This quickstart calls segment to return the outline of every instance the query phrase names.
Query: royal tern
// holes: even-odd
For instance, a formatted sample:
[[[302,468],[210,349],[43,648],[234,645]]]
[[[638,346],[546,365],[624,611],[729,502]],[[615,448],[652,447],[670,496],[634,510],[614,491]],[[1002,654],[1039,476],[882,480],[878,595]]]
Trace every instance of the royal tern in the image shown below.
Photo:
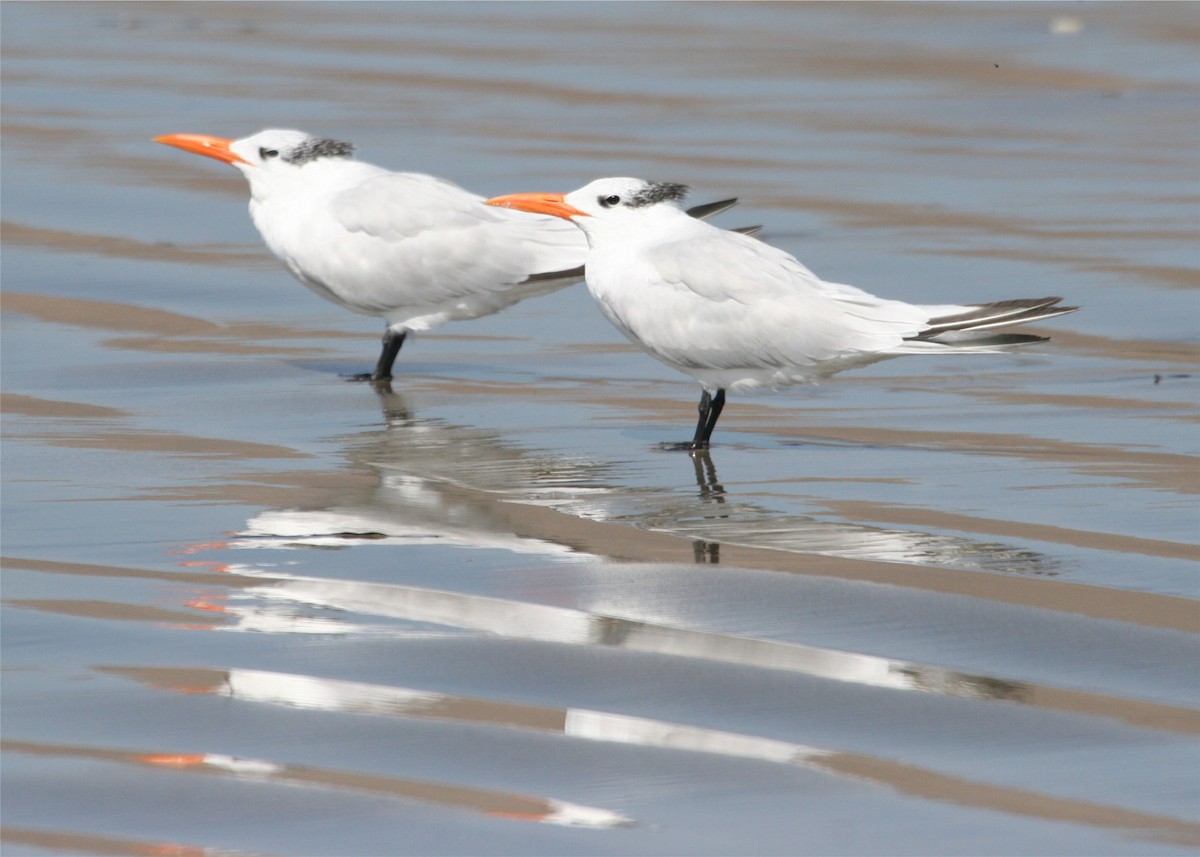
[[[608,177],[568,194],[517,194],[489,199],[489,205],[557,216],[574,222],[586,235],[590,249],[585,261],[587,287],[606,317],[633,342],[663,362],[696,379],[703,388],[694,440],[678,446],[694,450],[706,448],[725,402],[726,390],[739,391],[764,386],[772,388],[819,380],[840,371],[907,354],[992,353],[1046,339],[1032,335],[994,332],[999,328],[1054,317],[1077,309],[1058,306],[1059,297],[1010,300],[970,305],[917,305],[880,298],[852,286],[824,282],[789,254],[760,241],[686,217],[678,205],[688,190],[685,185]]]
[[[484,198],[431,175],[393,172],[352,158],[353,145],[292,130],[269,129],[239,140],[196,134],[174,134],[157,137],[154,141],[225,162],[239,169],[250,183],[250,216],[268,247],[300,281],[321,296],[353,312],[384,318],[387,324],[379,359],[373,374],[354,376],[358,380],[390,380],[393,363],[408,332],[429,330],[447,321],[477,318],[498,311],[528,297],[549,293],[580,280],[587,244],[580,232],[558,218],[485,207]],[[732,198],[693,209],[696,217],[708,217],[735,204]]]

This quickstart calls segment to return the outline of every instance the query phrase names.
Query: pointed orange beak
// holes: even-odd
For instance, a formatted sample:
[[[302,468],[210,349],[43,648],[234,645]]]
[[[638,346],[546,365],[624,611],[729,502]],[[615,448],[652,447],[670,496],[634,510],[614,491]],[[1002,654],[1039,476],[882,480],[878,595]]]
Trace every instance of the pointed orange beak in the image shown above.
[[[564,202],[564,194],[530,193],[519,193],[494,198],[487,200],[486,204],[491,206],[511,208],[529,212],[553,215],[566,219],[578,216],[590,216]]]
[[[230,146],[234,141],[229,139],[206,135],[194,134],[172,134],[157,137],[152,141],[175,147],[190,152],[210,157],[229,164],[239,163],[249,163],[244,159],[230,150]]]

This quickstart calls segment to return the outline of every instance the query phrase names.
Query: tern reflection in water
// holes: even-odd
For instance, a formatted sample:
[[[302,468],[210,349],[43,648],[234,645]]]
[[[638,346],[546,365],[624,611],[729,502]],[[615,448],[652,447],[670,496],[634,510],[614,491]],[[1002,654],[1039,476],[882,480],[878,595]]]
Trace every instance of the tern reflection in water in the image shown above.
[[[986,771],[964,777],[894,761],[872,753],[818,747],[757,735],[725,731],[607,711],[464,696],[420,689],[238,668],[227,669],[111,666],[94,668],[101,673],[124,676],[156,690],[190,694],[212,694],[240,702],[355,715],[439,721],[473,728],[474,741],[508,743],[512,730],[559,736],[570,741],[595,742],[680,752],[718,755],[741,760],[803,767],[817,772],[863,780],[896,790],[987,809],[1041,818],[1056,810],[1084,824],[1128,828],[1133,835],[1162,835],[1168,830],[1190,842],[1195,840],[1194,828],[1170,818],[1128,812],[1119,808],[1058,798],[1052,794],[985,783]],[[182,754],[167,757],[139,755],[133,761],[174,765],[199,765],[244,776],[370,790],[519,820],[597,829],[630,826],[635,820],[604,808],[567,803],[545,797],[371,775],[284,766],[262,761]]]
[[[497,597],[428,586],[293,574],[273,551],[329,546],[367,550],[427,543],[503,550],[560,561],[596,562],[624,549],[621,558],[654,562],[661,558],[627,547],[629,524],[718,543],[733,531],[752,544],[765,532],[783,559],[810,550],[818,537],[826,551],[904,560],[917,556],[928,563],[931,552],[955,560],[982,547],[965,541],[780,517],[759,506],[737,501],[721,488],[712,459],[696,457],[699,494],[614,487],[618,466],[527,452],[484,430],[419,419],[395,395],[385,398],[387,425],[346,439],[344,456],[357,468],[370,470],[376,477],[371,486],[339,494],[334,502],[314,508],[279,509],[261,513],[222,547],[263,550],[262,562],[224,563],[222,568],[240,575],[240,583],[204,604],[227,620],[213,630],[310,633],[384,634],[398,636],[489,635],[518,640],[604,647],[802,674],[874,687],[978,698],[1024,700],[1027,684],[853,652],[692,627],[684,617],[647,619],[621,613],[543,603],[524,597]],[[628,510],[631,501],[642,510],[623,520],[607,511],[607,503]],[[654,535],[649,542],[677,545],[679,541]],[[338,564],[354,576],[353,564]],[[796,564],[780,561],[781,572]]]
[[[1036,685],[825,647],[625,617],[557,605],[423,587],[292,575],[270,566],[239,562],[224,569],[243,578],[236,591],[208,598],[202,608],[222,615],[225,623],[211,625],[206,630],[231,632],[268,630],[277,633],[330,633],[328,627],[314,626],[314,618],[345,626],[345,634],[389,634],[399,638],[461,634],[575,646],[600,647],[794,673],[863,686],[961,697],[1025,702]],[[263,624],[260,603],[273,605],[273,623],[268,627]],[[287,620],[289,606],[297,622],[290,628]]]
[[[633,485],[625,464],[525,450],[492,431],[417,417],[402,396],[380,389],[385,426],[343,439],[345,456],[355,469],[375,474],[371,489],[343,492],[320,507],[275,509],[254,516],[229,545],[233,547],[344,547],[356,544],[438,544],[495,549],[567,559],[597,557],[650,561],[661,558],[642,554],[610,529],[604,538],[583,538],[582,526],[627,526],[691,539],[696,563],[719,563],[721,544],[871,560],[1033,574],[1055,573],[1053,563],[1046,556],[1005,545],[913,531],[879,528],[781,513],[731,495],[720,481],[714,461],[706,451],[690,457],[697,490]],[[619,544],[619,557],[604,547]]]
[[[126,676],[149,687],[192,694],[207,693],[238,700],[313,710],[439,720],[547,732],[578,739],[701,752],[787,764],[802,764],[831,754],[827,751],[790,742],[590,709],[543,706],[456,695],[409,688],[248,669],[101,667],[98,671]]]

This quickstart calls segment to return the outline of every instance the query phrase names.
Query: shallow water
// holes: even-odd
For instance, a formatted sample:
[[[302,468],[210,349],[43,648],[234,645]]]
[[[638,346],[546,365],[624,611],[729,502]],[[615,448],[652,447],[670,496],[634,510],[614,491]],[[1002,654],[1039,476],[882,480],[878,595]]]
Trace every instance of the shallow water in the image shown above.
[[[1197,688],[1196,451],[1200,7],[1193,4],[33,4],[3,3],[3,838],[5,854],[1186,854],[1200,846]],[[373,363],[380,327],[309,295],[266,252],[246,217],[244,181],[228,168],[148,142],[181,130],[239,137],[275,125],[354,140],[364,160],[448,177],[481,193],[571,189],[603,174],[687,181],[698,200],[741,197],[722,225],[753,224],[824,277],[927,304],[1059,293],[1085,310],[1043,325],[1054,342],[1020,356],[893,360],[807,390],[730,399],[709,457],[667,453],[658,444],[690,434],[695,387],[624,343],[578,286],[483,320],[446,327],[406,345],[391,395],[338,379]]]

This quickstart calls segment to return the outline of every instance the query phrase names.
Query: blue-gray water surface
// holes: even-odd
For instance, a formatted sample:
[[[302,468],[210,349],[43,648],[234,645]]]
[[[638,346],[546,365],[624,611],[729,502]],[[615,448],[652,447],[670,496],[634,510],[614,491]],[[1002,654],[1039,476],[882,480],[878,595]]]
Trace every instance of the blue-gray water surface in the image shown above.
[[[1196,409],[1200,267],[1200,4],[55,3],[3,3],[3,846],[5,854],[227,855],[1194,854],[1200,846]],[[175,131],[241,137],[268,127],[294,127],[356,143],[360,157],[388,168],[436,174],[483,194],[571,190],[604,175],[685,181],[698,201],[739,196],[721,226],[752,225],[825,278],[916,303],[961,303],[1056,293],[1083,311],[1039,325],[1052,342],[1015,355],[891,360],[814,387],[730,399],[707,457],[661,449],[691,433],[696,387],[625,342],[577,285],[487,318],[445,326],[404,345],[390,393],[341,379],[373,364],[382,324],[327,304],[295,282],[263,246],[247,217],[245,181],[232,168],[150,142]]]

